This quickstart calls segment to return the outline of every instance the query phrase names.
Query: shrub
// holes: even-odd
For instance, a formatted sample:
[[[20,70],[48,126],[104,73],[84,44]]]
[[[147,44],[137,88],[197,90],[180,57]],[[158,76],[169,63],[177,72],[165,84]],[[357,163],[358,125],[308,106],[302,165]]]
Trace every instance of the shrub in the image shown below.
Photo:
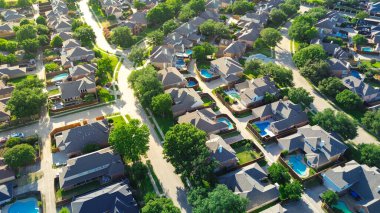
[[[22,139],[20,138],[12,137],[8,139],[5,144],[6,145],[4,146],[9,148],[14,147],[14,146],[22,143]]]
[[[376,63],[376,59],[371,59],[370,62],[371,64],[375,64]]]
[[[283,150],[282,152],[281,150],[281,155],[285,157],[289,154],[289,151],[287,150]]]
[[[337,203],[339,198],[337,194],[333,191],[332,190],[328,190],[324,192],[321,197],[324,202],[328,205],[331,206]]]
[[[55,72],[60,70],[60,66],[57,64],[53,62],[54,63],[51,63],[45,64],[45,70],[48,72]]]

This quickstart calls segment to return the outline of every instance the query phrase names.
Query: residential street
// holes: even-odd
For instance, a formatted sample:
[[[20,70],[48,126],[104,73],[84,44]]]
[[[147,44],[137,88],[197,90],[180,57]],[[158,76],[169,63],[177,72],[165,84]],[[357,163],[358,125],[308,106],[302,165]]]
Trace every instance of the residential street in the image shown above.
[[[291,43],[288,34],[288,29],[292,23],[288,22],[281,30],[281,34],[284,36],[280,43],[276,46],[275,50],[276,58],[276,63],[280,64],[292,70],[293,71],[293,75],[295,87],[301,87],[305,89],[309,92],[314,96],[314,101],[311,107],[318,111],[321,111],[327,108],[330,108],[336,110],[325,98],[321,96],[317,93],[306,79],[300,74],[298,69],[295,66],[292,60],[292,56],[290,47]],[[370,134],[361,127],[359,125],[358,130],[358,136],[352,141],[356,144],[367,143],[375,143],[377,140]]]

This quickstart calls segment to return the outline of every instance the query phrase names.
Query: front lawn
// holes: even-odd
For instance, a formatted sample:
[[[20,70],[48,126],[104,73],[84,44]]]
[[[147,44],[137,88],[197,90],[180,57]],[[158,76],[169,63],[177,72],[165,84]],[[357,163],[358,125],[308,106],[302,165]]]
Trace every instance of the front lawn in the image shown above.
[[[114,127],[117,127],[125,125],[126,123],[123,117],[121,116],[123,115],[121,115],[117,116],[108,118],[113,120],[113,123]]]
[[[164,134],[166,134],[166,133],[170,128],[170,127],[174,126],[175,122],[172,116],[170,115],[163,117],[159,116],[155,116],[155,118],[159,126],[159,127]]]
[[[240,166],[241,165],[250,162],[260,157],[261,156],[260,153],[256,152],[253,147],[250,141],[248,140],[245,140],[238,142],[231,145],[231,146],[236,152],[236,156],[238,157]]]
[[[109,90],[105,89],[106,88],[102,88],[98,91],[98,95],[101,102],[107,102],[115,100],[115,99],[114,95],[111,95]]]
[[[20,82],[25,79],[27,79],[31,80],[37,78],[37,75],[27,75],[25,76],[13,79],[11,79],[7,82],[9,83],[13,85],[14,85]]]
[[[127,165],[126,168],[126,173],[130,181],[131,186],[135,189],[137,190],[135,199],[139,202],[143,201],[145,195],[149,193],[153,193],[155,194],[154,188],[147,173],[149,168],[144,164],[140,163],[142,162],[137,162],[137,164],[141,164],[141,166],[137,167]]]

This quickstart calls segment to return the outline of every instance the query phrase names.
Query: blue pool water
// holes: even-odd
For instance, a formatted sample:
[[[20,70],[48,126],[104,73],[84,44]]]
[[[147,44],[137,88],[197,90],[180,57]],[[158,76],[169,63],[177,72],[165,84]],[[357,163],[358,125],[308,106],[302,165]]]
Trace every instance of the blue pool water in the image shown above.
[[[10,213],[38,213],[40,212],[38,207],[37,200],[34,198],[27,198],[29,199],[19,200],[12,204],[11,205],[8,211]]]
[[[332,206],[340,210],[344,213],[352,213],[347,206],[345,202],[340,200],[341,201],[336,202],[338,203],[333,205]]]
[[[355,77],[359,79],[362,79],[358,71],[354,70],[351,70],[351,76]]]
[[[64,73],[57,75],[52,78],[52,82],[55,82],[63,80],[67,78],[68,76],[68,74],[67,73]]]
[[[269,130],[268,127],[270,126],[270,122],[268,121],[264,121],[262,122],[258,122],[254,123],[260,130],[260,135],[263,137],[267,135],[268,135]]]
[[[337,31],[336,36],[342,38],[347,38],[347,35],[339,32],[338,33]]]
[[[191,50],[187,50],[185,52],[187,55],[191,55],[193,51]]]
[[[181,58],[179,59],[176,60],[176,65],[185,65],[184,59]]]
[[[365,52],[371,52],[374,50],[370,47],[362,47],[361,50]]]
[[[289,161],[288,163],[297,174],[301,176],[305,176],[306,174],[307,167],[302,161],[302,156],[300,155],[292,155],[289,157]]]
[[[227,118],[223,117],[219,117],[218,119],[217,117],[217,121],[220,123],[221,122],[227,124],[229,129],[233,129],[234,127],[231,121]]]
[[[193,81],[190,80],[189,82],[188,80],[187,87],[193,87],[197,85],[197,82]]]
[[[213,76],[213,74],[209,72],[209,71],[205,69],[201,69],[201,72],[200,72],[203,77],[208,78],[212,78]]]

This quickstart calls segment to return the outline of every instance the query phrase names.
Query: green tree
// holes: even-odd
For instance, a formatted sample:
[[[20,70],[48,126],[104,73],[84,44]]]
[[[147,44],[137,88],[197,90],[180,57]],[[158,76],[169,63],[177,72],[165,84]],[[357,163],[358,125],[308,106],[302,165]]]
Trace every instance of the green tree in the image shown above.
[[[49,44],[49,37],[46,35],[40,35],[37,37],[38,43],[39,41],[40,46],[45,46]]]
[[[134,67],[138,66],[142,66],[143,65],[143,61],[146,59],[145,49],[141,47],[135,45],[133,46],[132,46],[131,50],[127,57],[133,64]]]
[[[364,19],[369,17],[369,14],[368,13],[364,11],[362,11],[358,12],[355,16],[355,18],[362,20],[364,20]]]
[[[289,98],[293,103],[298,104],[302,103],[306,106],[308,106],[313,102],[314,98],[313,96],[303,88],[290,88],[288,94]]]
[[[28,0],[17,0],[17,6],[22,7],[26,7],[31,5],[31,2]]]
[[[245,62],[244,67],[244,73],[248,75],[252,75],[255,78],[259,76],[261,74],[260,69],[263,64],[261,60],[256,59],[254,60],[250,60]]]
[[[14,137],[12,137],[8,139],[5,144],[5,147],[10,148],[22,143],[22,139],[20,138]]]
[[[302,194],[303,188],[300,182],[296,180],[294,182],[288,183],[284,185],[280,185],[279,191],[280,193],[280,200],[298,200],[300,199]]]
[[[162,30],[164,34],[165,35],[166,35],[170,33],[176,29],[179,25],[174,19],[171,19],[167,21],[162,25]]]
[[[124,125],[116,126],[112,129],[109,138],[109,142],[112,147],[125,158],[134,162],[138,161],[140,158],[140,156],[146,154],[149,148],[149,128],[145,124],[141,124],[139,120],[135,119],[131,119],[128,123]]]
[[[297,13],[298,9],[296,6],[297,5],[293,5],[288,3],[283,3],[279,5],[279,8],[288,16],[289,16],[293,15]]]
[[[17,41],[21,42],[27,39],[33,39],[37,37],[37,31],[33,25],[27,24],[28,25],[24,25],[20,26],[16,33],[16,37]]]
[[[223,184],[219,184],[215,189],[208,193],[208,196],[201,202],[193,209],[194,213],[212,212],[225,213],[232,212],[237,213],[241,213],[246,212],[246,207],[248,203],[248,199],[240,197],[240,196],[235,194],[231,191]]]
[[[60,209],[59,213],[70,213],[70,210],[66,207],[64,207]]]
[[[162,93],[163,93],[163,88],[162,83],[158,80],[156,76],[152,75],[148,75],[146,76],[142,76],[138,78],[134,84],[134,90],[136,95],[140,100],[141,104],[145,107],[150,107],[152,102],[153,97],[154,97]]]
[[[380,110],[376,110],[370,111],[370,110],[365,113],[363,118],[362,119],[362,124],[368,129],[372,132],[377,135],[380,135]]]
[[[44,25],[39,24],[36,26],[37,34],[40,35],[49,35],[50,33],[50,31],[48,27]]]
[[[200,187],[194,187],[190,189],[187,195],[187,199],[189,204],[194,207],[196,206],[200,206],[204,199],[207,198],[209,191],[210,193],[211,188],[207,188],[202,186]]]
[[[57,48],[61,48],[63,44],[63,39],[58,35],[57,35],[53,37],[50,43],[51,47]]]
[[[72,28],[72,31],[74,31],[78,28],[84,25],[83,21],[80,19],[73,19],[71,24]]]
[[[37,88],[41,89],[44,88],[44,84],[42,80],[40,80],[37,78],[33,78],[29,79],[27,78],[16,84],[16,89],[20,89],[19,90],[27,88]]]
[[[0,8],[5,8],[6,7],[6,3],[5,0],[0,0]]]
[[[12,115],[17,117],[18,118],[29,117],[29,116],[38,114],[41,110],[41,107],[45,105],[47,100],[47,94],[42,91],[42,89],[38,88],[31,88],[17,89],[17,86],[15,90],[14,90],[10,99],[7,103],[6,109],[10,111]]]
[[[335,192],[331,190],[328,190],[324,192],[321,197],[324,202],[328,205],[331,206],[337,203],[339,199],[339,196]]]
[[[21,45],[26,52],[29,53],[33,53],[37,52],[37,51],[40,46],[39,40],[35,38],[36,39],[26,39],[21,42]]]
[[[263,40],[268,46],[272,47],[276,46],[276,44],[282,40],[282,36],[280,32],[277,30],[273,28],[266,28],[262,30],[261,29],[260,35]]]
[[[194,47],[193,50],[193,57],[199,61],[204,61],[206,60],[208,55],[213,55],[217,50],[217,48],[211,44],[207,42],[205,42],[200,45]]]
[[[308,63],[304,66],[300,68],[300,71],[301,75],[307,78],[313,82],[314,84],[318,84],[321,80],[328,78],[331,74],[330,67],[328,63],[322,60],[318,60],[320,61],[316,61],[309,63]]]
[[[281,66],[277,65],[273,63],[269,63],[262,65],[260,68],[260,73],[263,75],[270,75],[277,84],[283,86],[291,86],[293,85],[292,80],[293,82],[293,78],[292,71],[285,68]]]
[[[33,21],[30,20],[26,18],[22,18],[20,21],[20,26],[25,25],[29,25],[27,24],[33,25]]]
[[[183,3],[182,0],[166,0],[165,3],[171,7],[175,14],[177,14],[180,10],[182,6]]]
[[[163,213],[161,212],[170,213],[179,213],[181,212],[179,208],[175,206],[174,205],[171,199],[163,197],[159,198],[158,198],[151,200],[148,202],[146,204],[142,209],[142,213]]]
[[[124,48],[127,48],[133,45],[133,43],[134,43],[132,34],[130,28],[126,26],[119,26],[121,27],[117,27],[112,30],[111,39],[112,43]]]
[[[231,9],[233,14],[242,15],[246,14],[249,10],[250,11],[254,10],[254,3],[250,2],[249,2],[246,0],[236,0],[230,7]]]
[[[147,19],[149,24],[154,25],[159,25],[174,17],[174,10],[170,6],[165,3],[159,3],[159,4],[150,10],[148,12],[146,16]]]
[[[36,19],[36,23],[38,24],[45,25],[47,24],[46,19],[45,17],[40,15],[40,17],[39,15]]]
[[[268,171],[270,180],[275,183],[284,184],[290,182],[291,177],[288,172],[287,168],[286,168],[282,165],[278,163],[273,163],[272,165],[268,167]]]
[[[36,158],[35,150],[34,149],[31,145],[27,144],[20,144],[6,150],[3,157],[6,164],[13,168],[17,168],[25,166],[34,162]]]
[[[164,39],[164,33],[160,30],[157,30],[153,31],[147,34],[146,39],[147,39],[147,43],[152,46],[158,46],[162,44]]]
[[[206,1],[204,0],[190,0],[187,5],[188,5],[190,9],[194,11],[196,15],[197,15],[202,12],[206,10],[205,9]]]
[[[353,109],[357,109],[363,106],[363,100],[355,93],[347,89],[343,90],[343,91],[336,95],[336,100],[339,105],[346,109],[352,110]]]
[[[153,97],[151,105],[152,111],[157,115],[159,115],[163,117],[166,115],[168,115],[171,113],[172,99],[170,95],[171,94],[164,93],[162,94],[160,94],[154,97]]]
[[[81,44],[85,46],[92,46],[92,43],[95,42],[95,38],[96,38],[95,34],[93,30],[90,26],[86,25],[85,25],[78,27],[74,32],[73,36],[80,41],[81,41]]]
[[[290,27],[288,33],[290,38],[291,38],[297,41],[304,42],[308,42],[312,39],[316,37],[318,35],[318,31],[317,30],[314,26],[316,19],[310,16],[306,15],[302,15],[295,18]]]
[[[146,3],[142,2],[141,2],[138,0],[133,0],[133,4],[134,8],[137,8],[135,9],[140,10],[146,7]]]
[[[49,63],[45,64],[45,70],[48,72],[52,72],[59,71],[60,67],[59,65],[53,62],[51,63]]]
[[[131,72],[130,76],[129,74],[127,81],[128,79],[129,86],[130,84],[132,88],[135,89],[135,84],[139,78],[144,78],[144,76],[150,76],[157,77],[157,73],[153,66],[149,65],[148,66],[144,68],[139,70],[135,70]]]
[[[311,8],[307,13],[308,16],[310,16],[316,20],[319,20],[325,17],[327,12],[327,10],[325,8],[321,7],[313,7],[315,8]]]
[[[338,93],[339,93],[345,89],[345,87],[339,78],[333,77],[329,77],[329,78],[321,80],[319,83],[318,89],[323,93],[330,97],[335,98]]]
[[[205,143],[207,139],[207,134],[203,131],[198,129],[190,123],[185,123],[181,124],[178,124],[173,127],[166,133],[163,145],[163,152],[166,158],[174,167],[176,173],[188,178],[196,185],[199,185],[204,180],[210,180],[213,176],[213,172],[215,168],[215,162],[210,157],[210,153]]]
[[[365,36],[360,34],[358,34],[352,37],[352,39],[353,43],[357,45],[363,45],[367,44],[367,40]]]
[[[98,68],[96,72],[96,76],[101,79],[107,79],[107,73],[113,73],[113,70],[112,61],[110,57],[107,56],[102,58],[97,61],[97,66]]]
[[[371,167],[376,166],[377,168],[380,164],[380,146],[376,144],[363,144],[365,143],[358,145],[358,149],[360,152],[360,163],[365,164]]]
[[[182,7],[180,12],[178,16],[178,19],[183,22],[187,22],[188,21],[192,18],[196,16],[195,10],[194,12],[188,5],[186,5]]]
[[[345,139],[352,139],[356,137],[357,135],[357,123],[342,112],[338,112],[336,113],[331,109],[327,108],[329,109],[326,109],[321,112],[319,112],[314,116],[312,120],[313,124],[314,124],[318,125],[324,129],[329,132],[334,132],[338,133]]]
[[[293,56],[293,60],[297,67],[302,67],[309,63],[313,61],[317,61],[324,60],[328,57],[327,56],[322,46],[317,44],[313,44],[300,50],[296,52]]]
[[[282,9],[273,8],[270,12],[269,16],[271,21],[275,24],[277,25],[280,24],[286,20],[287,16],[284,11],[280,10]]]

